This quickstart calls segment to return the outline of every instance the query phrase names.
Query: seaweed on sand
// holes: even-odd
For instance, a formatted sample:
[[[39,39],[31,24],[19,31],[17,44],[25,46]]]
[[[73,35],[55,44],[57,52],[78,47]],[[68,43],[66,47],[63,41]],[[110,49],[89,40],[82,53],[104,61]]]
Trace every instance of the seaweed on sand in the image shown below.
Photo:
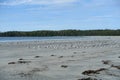
[[[107,70],[106,68],[101,68],[97,70],[87,70],[83,72],[82,73],[82,74],[87,75],[94,74],[98,74],[102,71]]]

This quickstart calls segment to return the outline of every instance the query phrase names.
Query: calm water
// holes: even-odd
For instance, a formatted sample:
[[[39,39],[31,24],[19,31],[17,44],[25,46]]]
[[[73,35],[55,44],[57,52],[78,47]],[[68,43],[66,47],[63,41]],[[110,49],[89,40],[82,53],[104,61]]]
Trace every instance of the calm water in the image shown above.
[[[76,39],[85,39],[87,37],[76,36],[78,37],[72,36],[73,37],[64,36],[66,37],[61,36],[58,36],[54,37],[0,37],[0,42],[8,42],[21,41],[32,41],[45,40],[62,40],[73,39],[71,40]]]

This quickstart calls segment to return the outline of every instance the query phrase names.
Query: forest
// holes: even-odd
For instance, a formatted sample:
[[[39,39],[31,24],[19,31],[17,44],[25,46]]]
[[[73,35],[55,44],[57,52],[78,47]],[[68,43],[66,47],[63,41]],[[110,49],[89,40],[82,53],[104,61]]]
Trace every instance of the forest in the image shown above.
[[[103,30],[74,30],[70,29],[72,30],[55,30],[57,31],[53,30],[46,30],[32,31],[14,31],[0,32],[0,37],[37,37],[52,36],[120,36],[120,29],[114,30],[107,29]]]

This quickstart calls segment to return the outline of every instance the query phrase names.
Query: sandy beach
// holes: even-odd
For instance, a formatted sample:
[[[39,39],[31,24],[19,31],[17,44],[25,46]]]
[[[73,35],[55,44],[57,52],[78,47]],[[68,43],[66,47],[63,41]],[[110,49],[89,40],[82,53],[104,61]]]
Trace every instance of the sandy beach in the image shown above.
[[[120,37],[118,36],[102,36],[104,37],[98,36],[91,36],[89,40],[89,38],[84,40],[69,40],[48,40],[36,41],[6,42],[0,42],[0,80],[120,80]]]

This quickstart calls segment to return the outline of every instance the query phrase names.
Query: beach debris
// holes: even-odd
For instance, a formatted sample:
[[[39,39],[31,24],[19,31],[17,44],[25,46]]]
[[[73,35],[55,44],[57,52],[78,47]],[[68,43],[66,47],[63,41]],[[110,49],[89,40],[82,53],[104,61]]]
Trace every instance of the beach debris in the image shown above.
[[[20,75],[22,77],[32,76],[36,73],[38,72],[42,72],[47,70],[47,67],[43,67],[45,68],[34,68],[31,70],[27,72],[22,72],[17,75]]]
[[[25,61],[21,58],[20,57],[19,61],[15,62],[10,62],[7,64],[20,64],[31,63],[31,61]]]
[[[69,67],[66,65],[61,65],[61,67],[65,68]]]
[[[25,60],[22,58],[18,59],[21,60]]]
[[[34,68],[30,71],[28,72],[33,73],[46,71],[49,69],[47,68],[49,67],[45,66],[41,68]]]
[[[16,64],[16,62],[10,62],[7,64]]]
[[[73,54],[77,54],[77,52],[73,52]]]
[[[35,68],[29,72],[36,72],[43,71],[38,68]]]
[[[88,77],[88,78],[77,79],[80,80],[99,80],[95,78]],[[103,79],[98,79],[101,80]]]
[[[76,61],[74,60],[66,60],[69,61]]]
[[[31,61],[18,61],[18,63],[23,64],[27,63],[31,63]]]
[[[102,60],[103,64],[107,64],[106,65],[110,63],[112,61],[108,60]]]
[[[98,74],[102,71],[107,70],[106,68],[101,68],[97,70],[87,70],[83,72],[82,73],[82,74],[87,75],[94,74]]]
[[[51,56],[56,56],[52,54]]]
[[[35,56],[35,58],[38,58],[42,56],[40,56]]]
[[[116,66],[114,65],[112,65],[110,66],[118,69],[120,69],[120,65]]]
[[[57,58],[63,58],[65,56],[60,56]]]
[[[29,73],[22,73],[24,72],[17,74],[21,76],[19,77],[24,77],[32,75]]]
[[[85,75],[93,74],[97,74],[99,73],[95,71],[97,70],[88,70],[81,73]]]

